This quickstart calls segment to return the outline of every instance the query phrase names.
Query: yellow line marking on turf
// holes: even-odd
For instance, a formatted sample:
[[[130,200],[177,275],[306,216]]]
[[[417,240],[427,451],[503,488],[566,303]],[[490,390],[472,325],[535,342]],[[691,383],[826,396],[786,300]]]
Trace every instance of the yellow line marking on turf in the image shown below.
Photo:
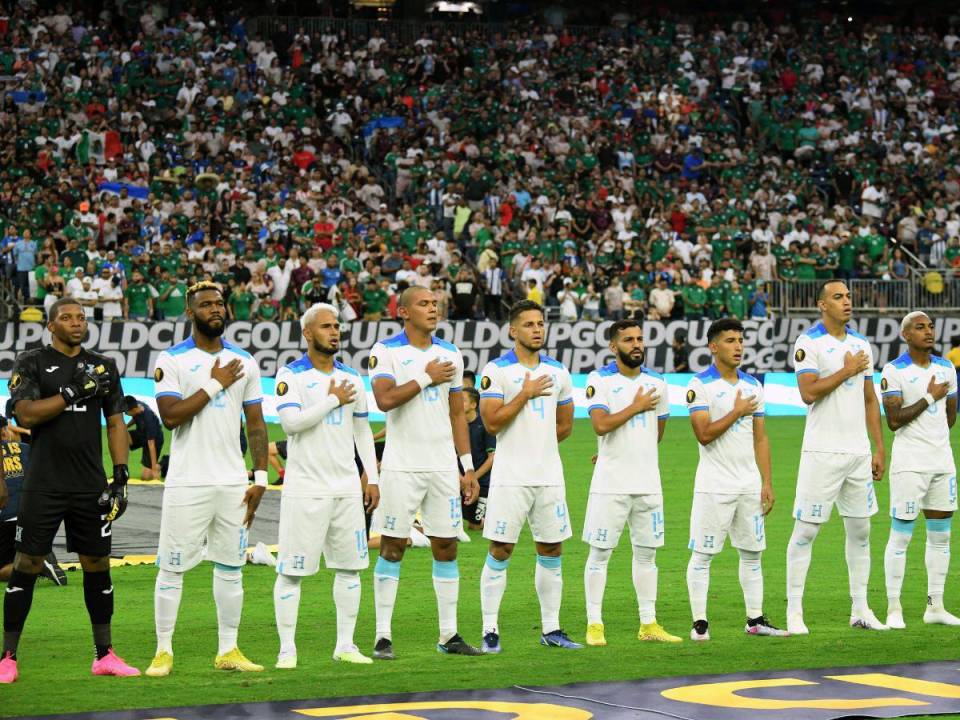
[[[165,482],[161,480],[147,480],[132,478],[128,481],[128,485],[161,487],[165,485]],[[266,490],[282,491],[283,486],[281,485],[268,484]]]
[[[119,558],[110,558],[110,567],[117,567],[133,565],[155,564],[157,555],[127,555]],[[63,569],[81,568],[79,562],[68,562],[59,564]],[[266,545],[266,548],[272,553],[278,552],[278,545]],[[253,552],[254,546],[246,548],[248,553]],[[162,717],[153,720],[165,720]]]

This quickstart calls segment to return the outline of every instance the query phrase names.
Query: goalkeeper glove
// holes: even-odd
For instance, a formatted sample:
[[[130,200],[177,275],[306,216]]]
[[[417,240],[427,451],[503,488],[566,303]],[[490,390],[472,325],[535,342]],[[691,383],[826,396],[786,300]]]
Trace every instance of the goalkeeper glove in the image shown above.
[[[105,365],[98,365],[89,371],[84,364],[79,364],[70,383],[61,390],[61,395],[68,406],[96,397],[106,397],[110,391],[110,377]]]
[[[113,480],[103,492],[98,501],[99,505],[107,509],[104,519],[108,522],[112,522],[120,517],[125,511],[128,503],[127,496],[127,485],[129,478],[129,472],[127,464],[119,464],[114,466],[113,475]]]

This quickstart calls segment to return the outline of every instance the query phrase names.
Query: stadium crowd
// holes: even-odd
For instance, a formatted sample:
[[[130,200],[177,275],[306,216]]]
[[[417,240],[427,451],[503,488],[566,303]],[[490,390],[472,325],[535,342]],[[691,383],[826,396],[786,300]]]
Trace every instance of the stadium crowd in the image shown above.
[[[227,287],[232,319],[291,320],[316,301],[334,301],[347,319],[395,317],[398,292],[414,283],[434,290],[445,317],[502,319],[504,306],[524,296],[544,303],[565,320],[625,317],[768,317],[770,283],[836,277],[905,279],[919,260],[954,277],[960,267],[960,176],[957,171],[960,38],[956,29],[846,22],[837,16],[688,22],[672,18],[577,34],[546,28],[519,29],[502,35],[424,36],[412,44],[378,33],[361,37],[282,26],[258,36],[239,18],[198,10],[167,17],[166,5],[155,1],[92,17],[80,3],[60,5],[51,15],[17,6],[0,25],[0,75],[5,82],[0,118],[0,249],[5,274],[22,304],[76,296],[95,318],[183,318],[187,286],[206,278]]]

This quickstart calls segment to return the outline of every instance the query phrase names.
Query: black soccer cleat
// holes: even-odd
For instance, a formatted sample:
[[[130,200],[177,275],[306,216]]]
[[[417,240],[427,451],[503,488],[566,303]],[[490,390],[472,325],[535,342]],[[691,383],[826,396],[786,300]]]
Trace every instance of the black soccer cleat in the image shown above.
[[[693,623],[691,631],[691,640],[703,642],[710,640],[710,637],[708,627],[708,622],[705,620],[698,620]]]
[[[50,552],[44,559],[40,575],[45,577],[58,586],[63,586],[67,585],[68,580],[65,572],[60,566],[54,553]]]
[[[394,660],[395,656],[393,650],[392,641],[387,638],[379,638],[376,642],[372,657],[379,660]]]
[[[445,643],[437,643],[437,651],[444,654],[450,654],[472,656],[476,656],[484,654],[482,650],[472,646],[465,642],[459,634],[455,634]]]

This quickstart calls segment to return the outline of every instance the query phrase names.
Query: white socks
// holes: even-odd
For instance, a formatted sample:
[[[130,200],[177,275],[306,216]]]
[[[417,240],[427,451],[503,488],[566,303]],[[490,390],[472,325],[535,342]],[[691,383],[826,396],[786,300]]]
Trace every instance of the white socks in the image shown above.
[[[498,560],[488,553],[481,575],[480,589],[481,593],[481,609],[484,635],[491,633],[498,633],[498,616],[500,606],[506,586],[509,559]]]
[[[338,570],[335,575],[333,586],[333,596],[336,609],[337,623],[337,639],[336,652],[348,652],[357,650],[354,641],[354,632],[360,605],[361,595],[361,585],[359,572],[355,571]]]
[[[301,593],[301,577],[278,574],[274,586],[274,594],[275,616],[280,642],[280,655],[296,655],[295,637]]]
[[[380,556],[376,563],[374,573],[374,591],[376,618],[376,638],[392,639],[391,630],[393,609],[395,605],[400,573],[400,562],[389,561]]]
[[[439,621],[439,643],[445,643],[452,637],[457,634],[457,608],[459,589],[459,573],[457,560],[441,561],[434,559],[432,567],[432,576],[437,602]]]
[[[811,559],[813,543],[820,529],[820,525],[797,520],[787,548],[787,616],[803,613],[802,604],[805,582]]]
[[[739,579],[743,593],[747,618],[752,619],[762,616],[763,594],[764,589],[761,562],[761,552],[739,550]]]
[[[855,615],[867,609],[867,592],[871,563],[869,538],[870,534],[870,518],[843,517],[846,534],[845,555],[848,568],[849,585],[852,604],[852,611]]]
[[[925,561],[928,578],[928,592],[931,608],[943,608],[943,600],[944,588],[950,561],[950,530],[952,517],[942,519],[926,519],[927,537],[925,556]]]
[[[710,566],[713,555],[693,551],[687,569],[687,584],[693,621],[706,620],[707,594],[708,595]]]
[[[215,563],[213,574],[213,593],[217,610],[219,646],[218,655],[224,655],[237,647],[238,630],[241,619],[244,593],[243,589],[241,566],[229,566]]]
[[[157,639],[157,653],[164,652],[172,654],[172,638],[176,623],[177,615],[182,593],[183,573],[160,569],[157,575],[155,586],[155,624]]]
[[[633,545],[632,578],[638,602],[640,620],[641,624],[648,624],[656,621],[656,602],[658,586],[658,569],[655,563],[656,549]]]
[[[560,629],[559,614],[561,604],[563,583],[562,576],[562,564],[561,557],[555,557],[543,556],[538,554],[535,575],[535,585],[541,609],[542,631],[545,635]]]
[[[584,571],[584,583],[586,599],[587,620],[588,624],[602,623],[602,606],[607,577],[607,571],[609,560],[612,554],[612,549],[604,549],[590,546],[587,560]]]
[[[900,599],[905,572],[906,562],[906,552],[911,541],[914,528],[916,521],[905,521],[893,518],[891,524],[891,532],[885,549],[884,558],[885,582],[888,601],[888,612],[898,611],[902,609]]]

